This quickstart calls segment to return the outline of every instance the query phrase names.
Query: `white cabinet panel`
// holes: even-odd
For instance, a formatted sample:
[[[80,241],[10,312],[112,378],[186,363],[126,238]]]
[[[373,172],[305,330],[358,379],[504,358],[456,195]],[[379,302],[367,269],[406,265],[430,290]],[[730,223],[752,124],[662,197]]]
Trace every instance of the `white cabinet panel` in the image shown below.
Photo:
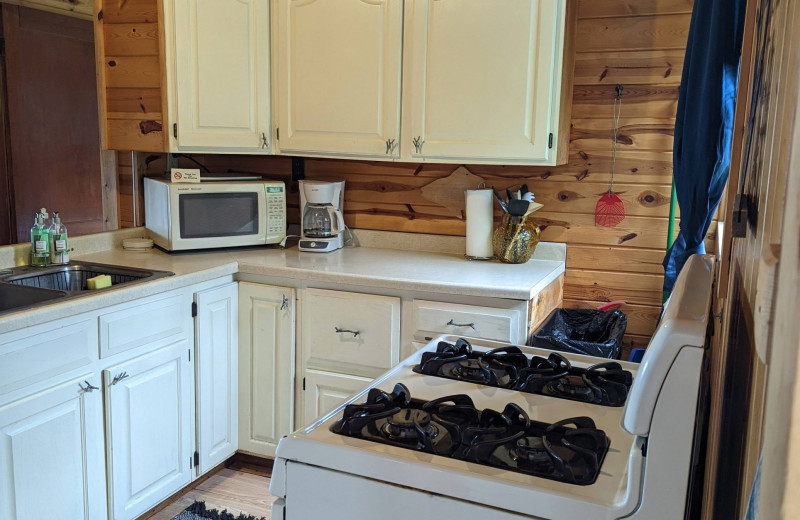
[[[103,434],[102,395],[99,389],[86,393],[81,388],[100,386],[99,378],[87,375],[0,407],[0,517],[4,519],[33,520],[56,518],[98,520],[107,518]]]
[[[555,164],[555,148],[550,148],[549,134],[557,132],[560,101],[561,57],[563,51],[565,0],[505,0],[501,2],[489,2],[485,0],[412,0],[407,7],[406,16],[404,127],[403,148],[411,152],[408,158],[419,159],[499,161],[503,159],[542,164]]]
[[[419,300],[413,300],[413,315],[415,335],[417,339],[423,339],[440,334],[449,334],[487,339],[515,344],[525,343],[526,338],[520,336],[520,329],[525,326],[525,309],[515,308],[506,309]]]
[[[281,153],[298,152],[312,154],[399,157],[399,144],[403,0],[278,0],[278,11],[276,28],[278,41],[276,82]]]
[[[278,441],[293,430],[295,355],[295,289],[242,282],[239,285],[239,374],[239,449],[258,455],[274,456]]]
[[[319,368],[334,368],[346,372],[377,376],[399,361],[400,325],[400,298],[393,297],[317,289],[306,289],[303,294],[302,315],[302,332],[303,354],[307,365]]]
[[[304,407],[304,426],[311,424],[315,419],[335,408],[345,400],[369,384],[373,379],[352,375],[327,372],[315,370],[307,370],[305,374]]]
[[[196,293],[197,312],[196,323],[196,384],[197,406],[197,441],[199,457],[199,474],[203,474],[221,463],[236,452],[238,443],[238,315],[237,282]]]
[[[269,152],[271,139],[270,112],[270,73],[269,0],[174,0],[174,43],[178,132],[178,149],[206,148]]]
[[[194,438],[192,411],[194,402],[192,365],[189,361],[190,345],[185,339],[104,371],[107,437],[111,447],[108,464],[109,470],[110,509],[116,520],[125,520],[135,518],[191,481]]]
[[[97,359],[98,332],[96,320],[87,318],[75,323],[65,325],[63,321],[24,329],[0,335],[0,394],[31,385],[57,375],[88,365]]]
[[[190,301],[181,295],[177,295],[168,298],[131,305],[124,306],[119,310],[99,316],[100,357],[104,358],[114,354],[169,338],[173,336],[186,334],[190,323],[189,308]]]

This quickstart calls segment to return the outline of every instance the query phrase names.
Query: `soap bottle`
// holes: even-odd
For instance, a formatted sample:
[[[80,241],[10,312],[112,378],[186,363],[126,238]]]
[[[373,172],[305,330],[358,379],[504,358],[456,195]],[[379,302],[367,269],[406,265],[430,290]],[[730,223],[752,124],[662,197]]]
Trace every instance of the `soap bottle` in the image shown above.
[[[31,266],[44,266],[48,265],[50,258],[49,245],[50,247],[48,229],[45,225],[47,214],[46,209],[42,208],[41,213],[36,214],[35,222],[31,230]]]
[[[50,264],[68,264],[69,260],[67,230],[65,226],[62,222],[58,212],[54,211],[52,222],[49,228],[50,248]]]

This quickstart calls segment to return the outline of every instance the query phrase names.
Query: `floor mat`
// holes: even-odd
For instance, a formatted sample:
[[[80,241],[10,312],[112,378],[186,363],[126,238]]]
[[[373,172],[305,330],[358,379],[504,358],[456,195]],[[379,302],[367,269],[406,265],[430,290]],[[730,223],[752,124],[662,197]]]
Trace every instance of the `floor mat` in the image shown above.
[[[172,518],[175,520],[268,520],[263,517],[259,518],[251,515],[242,514],[236,515],[229,513],[226,509],[221,512],[215,509],[207,509],[205,503],[196,501],[184,511]]]

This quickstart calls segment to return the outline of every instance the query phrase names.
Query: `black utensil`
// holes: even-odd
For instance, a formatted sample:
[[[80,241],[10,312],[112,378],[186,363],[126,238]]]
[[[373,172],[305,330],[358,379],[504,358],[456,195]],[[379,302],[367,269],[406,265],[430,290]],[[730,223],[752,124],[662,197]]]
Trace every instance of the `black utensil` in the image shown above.
[[[502,198],[496,189],[493,188],[493,191],[494,195],[498,202],[501,208],[504,212],[508,213],[508,206],[506,202]]]

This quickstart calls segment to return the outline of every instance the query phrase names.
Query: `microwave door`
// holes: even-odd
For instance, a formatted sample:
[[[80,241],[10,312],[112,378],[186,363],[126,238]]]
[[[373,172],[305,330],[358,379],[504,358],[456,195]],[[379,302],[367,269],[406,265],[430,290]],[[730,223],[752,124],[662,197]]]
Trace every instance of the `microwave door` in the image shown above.
[[[220,191],[178,194],[178,229],[177,238],[181,245],[180,249],[226,247],[263,244],[264,240],[264,233],[262,221],[266,210],[264,198],[258,191]]]

